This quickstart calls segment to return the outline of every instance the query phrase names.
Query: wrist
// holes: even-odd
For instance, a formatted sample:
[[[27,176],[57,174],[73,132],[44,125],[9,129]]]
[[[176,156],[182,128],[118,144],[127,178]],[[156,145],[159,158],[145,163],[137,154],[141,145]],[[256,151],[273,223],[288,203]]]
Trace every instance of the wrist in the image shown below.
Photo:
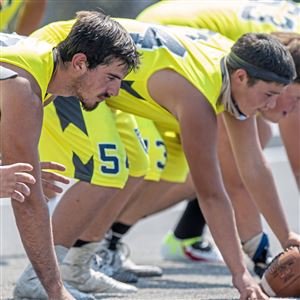
[[[282,247],[283,248],[284,248],[288,245],[289,241],[291,238],[293,234],[290,230],[286,229],[284,233],[282,233],[280,238],[279,239],[280,243]]]
[[[64,287],[63,283],[61,279],[60,279],[53,282],[50,284],[48,289],[46,290],[49,297],[54,298],[62,294]]]
[[[247,268],[243,265],[241,266],[235,270],[233,271],[231,271],[232,276],[235,277],[242,276],[246,273],[248,272]]]

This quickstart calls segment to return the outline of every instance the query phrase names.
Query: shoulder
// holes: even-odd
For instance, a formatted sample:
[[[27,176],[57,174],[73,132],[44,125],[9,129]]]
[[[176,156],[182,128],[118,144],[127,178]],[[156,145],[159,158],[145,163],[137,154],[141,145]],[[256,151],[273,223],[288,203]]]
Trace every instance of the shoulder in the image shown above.
[[[14,78],[9,80],[5,80],[0,82],[1,86],[1,90],[3,95],[1,98],[2,111],[8,104],[11,107],[16,109],[22,107],[30,107],[33,111],[35,107],[36,108],[42,107],[42,102],[38,94],[34,89],[34,84],[32,84],[30,76],[27,77],[18,75],[18,76]]]

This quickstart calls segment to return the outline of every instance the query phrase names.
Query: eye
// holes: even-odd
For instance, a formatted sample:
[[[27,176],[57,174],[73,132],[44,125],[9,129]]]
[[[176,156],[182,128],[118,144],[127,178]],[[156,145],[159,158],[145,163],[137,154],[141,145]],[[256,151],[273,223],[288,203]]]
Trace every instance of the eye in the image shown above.
[[[270,93],[268,93],[264,94],[268,97],[271,97],[275,95],[271,93]]]

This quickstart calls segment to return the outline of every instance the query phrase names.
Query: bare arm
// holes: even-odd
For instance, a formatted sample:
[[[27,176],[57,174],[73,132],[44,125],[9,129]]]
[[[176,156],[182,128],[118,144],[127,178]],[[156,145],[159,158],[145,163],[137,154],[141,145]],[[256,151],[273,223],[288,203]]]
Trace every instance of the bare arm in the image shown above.
[[[34,30],[38,29],[40,23],[41,23],[47,4],[47,0],[25,0],[24,6],[19,16],[18,21],[16,28],[16,32],[19,34],[23,35],[27,35],[31,34]]]
[[[217,155],[216,145],[217,141],[217,123],[215,114],[210,106],[201,93],[188,82],[179,75],[171,71],[161,71],[150,78],[149,89],[152,96],[164,107],[173,113],[179,121],[183,146],[190,168],[194,184],[201,200],[200,205],[213,236],[233,276],[234,285],[238,288],[241,295],[241,299],[247,299],[253,293],[257,294],[261,299],[265,299],[265,297],[257,285],[248,273],[242,259],[242,254],[239,243],[233,215],[233,211],[222,181]]]
[[[282,140],[284,144],[289,160],[292,169],[297,183],[298,189],[300,192],[300,107],[297,110],[289,114],[279,122],[279,127],[281,135]]]
[[[42,104],[37,95],[32,92],[30,84],[24,77],[18,77],[14,79],[6,81],[1,83],[1,151],[3,160],[3,164],[11,164],[21,161],[29,164],[33,166],[32,174],[37,182],[31,186],[31,194],[27,197],[25,203],[12,202],[14,212],[17,224],[25,249],[30,260],[48,294],[51,299],[60,299],[62,294],[63,289],[58,267],[54,251],[50,220],[45,200],[42,193],[40,165],[38,155],[38,144],[41,128],[43,115]]]
[[[32,170],[32,166],[28,164],[20,163],[4,166],[0,166],[0,198],[4,197],[8,197],[23,203],[25,196],[29,196],[30,192],[30,188],[28,184],[34,184],[35,180],[33,176],[27,172]]]
[[[242,122],[235,119],[226,113],[224,113],[224,118],[233,149],[235,157],[241,177],[249,192],[254,200],[283,247],[286,247],[290,237],[290,232],[276,188],[274,180],[268,164],[265,159],[260,145],[257,132],[256,119],[252,118]]]

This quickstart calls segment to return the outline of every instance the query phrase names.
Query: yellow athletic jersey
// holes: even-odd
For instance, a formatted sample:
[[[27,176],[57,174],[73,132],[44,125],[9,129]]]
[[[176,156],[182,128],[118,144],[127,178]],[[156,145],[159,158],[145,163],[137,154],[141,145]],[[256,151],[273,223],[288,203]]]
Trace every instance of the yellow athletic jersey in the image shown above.
[[[54,59],[52,50],[53,46],[48,43],[33,38],[21,36],[14,34],[10,34],[0,33],[0,61],[17,66],[25,70],[33,76],[41,89],[42,101],[46,100],[48,86],[51,79],[54,67]]]
[[[127,156],[127,166],[129,169],[129,175],[135,177],[139,177],[144,176],[148,173],[149,169],[149,157],[146,145],[143,139],[138,123],[136,119],[133,115],[117,110],[115,113],[115,119],[116,127],[121,138],[123,144],[125,148]],[[101,116],[99,116],[99,120],[101,120]]]
[[[162,173],[165,167],[167,159],[167,153],[164,141],[162,138],[153,121],[140,117],[136,117],[137,124],[148,153],[149,159],[149,169],[145,177],[146,180],[159,181]]]
[[[284,0],[255,1],[243,0],[227,0],[219,1],[213,0],[209,1],[201,0],[172,0],[170,1],[161,1],[145,9],[137,18],[139,21],[152,22],[167,25],[175,25],[186,26],[194,28],[206,28],[219,33],[233,40],[237,40],[243,34],[249,32],[260,32],[291,31],[300,33],[300,5],[293,2]]]
[[[179,133],[174,132],[170,131],[159,124],[156,124],[157,129],[160,133],[163,139],[166,148],[167,158],[165,166],[161,174],[160,179],[170,182],[177,183],[181,183],[185,182],[188,174],[189,170],[188,164],[183,150]]]
[[[221,59],[229,52],[233,42],[230,40],[216,33],[206,30],[197,30],[185,27],[169,27],[139,22],[135,20],[123,19],[117,19],[126,30],[129,31],[139,50],[142,55],[142,63],[137,73],[132,72],[123,80],[119,96],[110,98],[107,103],[114,108],[129,112],[136,115],[151,119],[161,124],[165,124],[173,130],[179,131],[179,126],[177,121],[174,116],[154,101],[148,92],[147,83],[152,74],[160,70],[167,69],[171,69],[181,75],[193,84],[206,98],[214,109],[216,113],[223,112],[223,106],[217,106],[217,100],[220,93],[222,82],[220,63]],[[40,38],[54,44],[59,42],[66,37],[75,21],[75,20],[56,22],[46,26],[31,35]]]
[[[110,108],[103,101],[95,110],[88,112],[83,110],[78,100],[73,97],[66,98],[58,96],[55,100],[44,108],[44,115],[42,131],[39,146],[40,159],[44,161],[55,161],[61,163],[66,166],[66,171],[62,173],[68,177],[98,185],[110,187],[123,188],[126,182],[128,177],[128,169],[126,166],[126,153],[119,134],[116,127],[115,117]]]
[[[108,98],[107,103],[111,106],[150,119],[169,128],[174,131],[179,132],[179,123],[173,115],[158,104],[151,96],[148,91],[148,79],[156,72],[165,69],[170,69],[178,73],[187,80],[204,95],[216,113],[223,112],[223,106],[217,106],[217,100],[219,96],[222,83],[222,78],[220,64],[221,59],[229,52],[233,42],[218,34],[205,30],[197,30],[185,27],[169,27],[139,22],[132,20],[119,20],[124,27],[129,31],[138,48],[142,55],[140,69],[136,72],[132,72],[122,81],[120,96]]]
[[[21,0],[3,0],[2,6],[0,9],[0,31],[2,31],[6,29],[9,23],[16,14],[23,3],[25,1]]]

